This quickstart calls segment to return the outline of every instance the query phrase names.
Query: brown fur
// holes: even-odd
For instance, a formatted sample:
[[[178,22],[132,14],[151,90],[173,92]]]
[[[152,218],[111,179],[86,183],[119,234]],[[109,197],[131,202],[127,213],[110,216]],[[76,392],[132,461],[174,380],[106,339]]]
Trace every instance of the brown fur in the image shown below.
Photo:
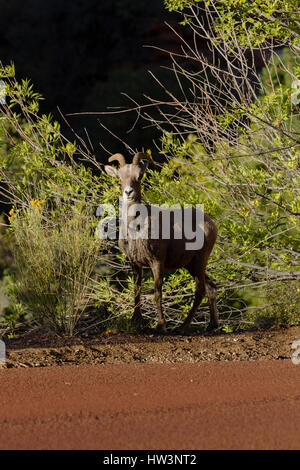
[[[154,212],[150,218],[150,206],[146,206],[148,211],[147,219],[149,235],[147,239],[132,239],[129,233],[125,239],[119,239],[119,246],[126,254],[132,264],[135,288],[135,306],[132,320],[136,325],[141,324],[142,318],[140,304],[140,296],[143,267],[150,267],[153,273],[155,288],[155,298],[157,306],[158,318],[157,331],[162,333],[166,332],[166,324],[163,313],[162,304],[162,293],[163,277],[165,269],[186,268],[195,279],[196,285],[194,303],[186,319],[178,330],[181,334],[188,328],[205,294],[208,298],[210,307],[210,318],[209,329],[218,328],[218,314],[216,304],[216,292],[214,284],[205,273],[209,256],[214,246],[217,236],[217,229],[214,222],[204,213],[204,246],[198,250],[186,250],[185,245],[187,241],[185,238],[178,239],[174,238],[174,225],[171,217],[171,234],[170,239],[163,239],[160,232],[158,239],[151,239],[150,234],[152,224],[161,232],[159,212]],[[120,164],[120,170],[110,166],[105,167],[106,172],[112,176],[116,176],[120,179],[123,193],[125,189],[132,191],[123,210],[129,210],[132,205],[141,203],[141,179],[147,167],[147,155],[139,153],[135,156],[132,165],[126,165],[123,155],[117,154],[111,157],[109,161],[118,160]],[[128,216],[126,221],[121,225],[121,231],[126,230],[133,218]],[[193,209],[193,215],[196,216],[196,209]],[[141,166],[140,160],[146,160]]]

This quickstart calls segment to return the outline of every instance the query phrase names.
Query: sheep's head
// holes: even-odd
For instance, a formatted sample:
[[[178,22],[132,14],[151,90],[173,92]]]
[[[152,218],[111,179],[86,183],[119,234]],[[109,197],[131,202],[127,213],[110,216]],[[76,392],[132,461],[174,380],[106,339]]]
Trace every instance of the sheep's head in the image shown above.
[[[109,158],[109,162],[116,160],[120,163],[120,168],[118,169],[112,166],[106,165],[105,170],[109,175],[114,177],[118,177],[121,182],[122,188],[122,196],[124,200],[135,202],[139,202],[141,197],[141,180],[148,166],[149,160],[150,158],[148,154],[139,152],[134,156],[131,164],[126,164],[125,159],[123,155],[118,153],[113,155]]]

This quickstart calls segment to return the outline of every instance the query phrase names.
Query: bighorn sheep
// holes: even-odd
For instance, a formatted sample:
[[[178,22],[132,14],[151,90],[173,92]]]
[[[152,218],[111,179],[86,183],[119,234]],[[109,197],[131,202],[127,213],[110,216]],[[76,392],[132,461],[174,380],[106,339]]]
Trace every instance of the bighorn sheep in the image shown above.
[[[140,326],[143,321],[141,313],[140,297],[143,267],[150,267],[153,273],[155,288],[155,298],[158,312],[157,333],[166,333],[166,325],[162,308],[162,293],[163,277],[165,269],[173,270],[182,267],[186,268],[195,279],[196,285],[194,303],[187,317],[181,326],[177,329],[177,333],[183,333],[190,324],[198,307],[206,293],[209,301],[210,311],[210,321],[208,329],[214,329],[218,327],[218,314],[216,304],[216,292],[214,284],[205,273],[209,256],[214,246],[217,236],[217,228],[211,219],[204,213],[202,232],[204,239],[202,249],[187,250],[184,235],[181,239],[175,238],[173,230],[169,239],[162,238],[159,228],[159,236],[151,239],[151,224],[161,224],[161,218],[151,219],[153,215],[149,216],[148,238],[131,237],[127,230],[134,217],[129,215],[131,206],[141,204],[141,179],[148,166],[149,156],[139,151],[133,158],[132,164],[126,164],[124,156],[118,153],[111,156],[109,162],[116,160],[121,165],[119,169],[109,165],[105,165],[105,170],[110,176],[118,177],[121,182],[123,199],[120,232],[127,235],[119,238],[119,247],[125,252],[131,263],[133,269],[135,290],[135,304],[132,322]],[[149,212],[154,206],[145,206]],[[174,226],[174,220],[169,223]],[[192,211],[197,211],[193,207]]]

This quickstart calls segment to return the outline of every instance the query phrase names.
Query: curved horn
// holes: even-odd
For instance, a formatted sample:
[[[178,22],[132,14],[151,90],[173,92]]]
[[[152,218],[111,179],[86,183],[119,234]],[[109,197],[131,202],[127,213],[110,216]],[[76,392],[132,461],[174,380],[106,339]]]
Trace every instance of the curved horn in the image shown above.
[[[109,157],[108,161],[111,162],[117,160],[119,162],[120,166],[121,167],[125,166],[126,162],[124,156],[122,154],[118,153],[117,153],[115,154],[114,154],[110,157]]]
[[[137,165],[139,164],[141,160],[146,160],[150,161],[149,155],[147,153],[139,152],[135,154],[132,161],[132,164],[136,164]]]

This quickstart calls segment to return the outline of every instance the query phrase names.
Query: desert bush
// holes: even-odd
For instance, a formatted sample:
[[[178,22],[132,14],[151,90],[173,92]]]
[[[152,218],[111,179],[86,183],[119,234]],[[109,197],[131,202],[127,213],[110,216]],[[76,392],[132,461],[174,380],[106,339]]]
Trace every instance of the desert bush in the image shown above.
[[[15,79],[14,66],[10,65],[0,69],[1,77],[6,80],[7,104],[1,107],[0,160],[1,193],[2,201],[11,206],[7,214],[10,226],[10,243],[15,262],[13,269],[7,273],[6,280],[10,279],[9,283],[3,281],[3,286],[10,298],[10,307],[2,316],[3,328],[14,326],[21,316],[29,321],[40,324],[58,333],[73,334],[79,322],[90,306],[89,296],[93,293],[92,279],[96,277],[95,268],[99,258],[99,244],[94,235],[97,220],[94,216],[99,186],[90,169],[80,162],[75,162],[74,153],[79,152],[75,142],[66,141],[60,131],[60,126],[51,116],[39,115],[39,103],[42,97],[34,92],[32,84],[27,80],[19,82]],[[25,315],[20,315],[20,309],[24,311]]]
[[[99,249],[99,240],[95,239],[93,228],[95,224],[88,210],[83,205],[78,203],[68,204],[57,199],[54,216],[49,216],[51,209],[44,200],[31,200],[28,208],[15,210],[11,214],[11,227],[13,232],[15,264],[18,268],[16,273],[15,294],[20,303],[30,312],[34,320],[48,329],[58,333],[72,335],[78,322],[88,307],[94,290],[92,276],[96,266]]]
[[[299,282],[294,281],[289,283],[285,282],[271,283],[265,288],[266,308],[252,311],[248,309],[247,316],[251,322],[252,321],[259,327],[267,327],[275,325],[278,326],[290,326],[300,324],[300,312],[299,308],[300,300],[300,291]]]

